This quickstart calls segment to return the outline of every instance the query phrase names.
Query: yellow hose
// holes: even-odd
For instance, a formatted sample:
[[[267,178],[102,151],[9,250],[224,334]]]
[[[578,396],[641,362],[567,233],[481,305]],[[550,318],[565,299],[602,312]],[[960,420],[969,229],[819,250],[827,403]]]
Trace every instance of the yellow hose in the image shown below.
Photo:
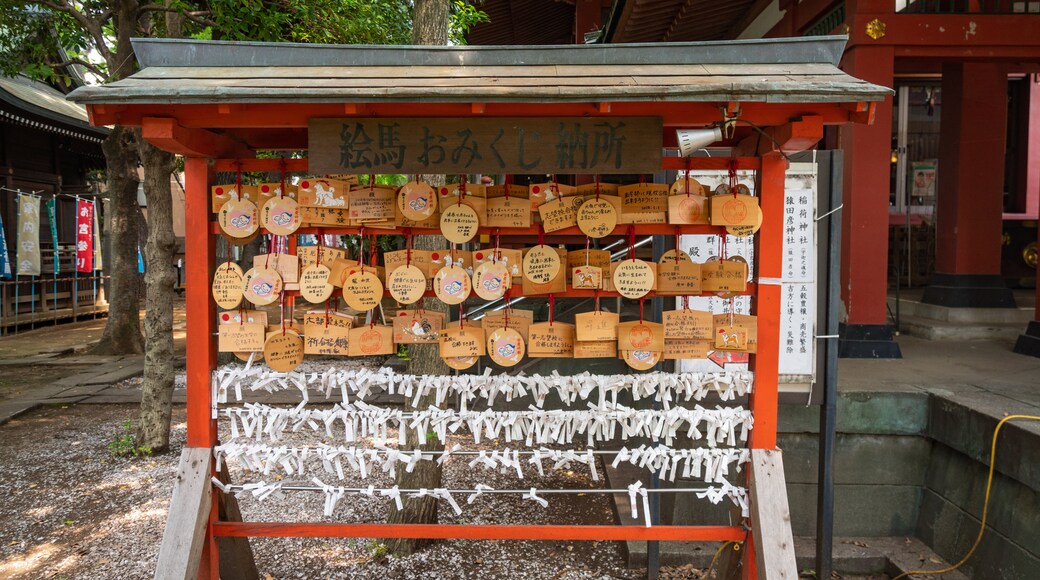
[[[957,564],[938,570],[914,570],[905,572],[891,579],[896,580],[912,575],[932,575],[945,573],[953,571],[964,565],[974,553],[981,541],[986,525],[988,513],[988,507],[995,466],[995,460],[997,440],[1000,431],[1004,424],[1013,420],[1019,420],[1040,421],[1040,416],[1022,415],[1009,415],[999,421],[993,433],[991,446],[990,463],[984,498],[984,503],[979,532],[972,546],[965,556]]]

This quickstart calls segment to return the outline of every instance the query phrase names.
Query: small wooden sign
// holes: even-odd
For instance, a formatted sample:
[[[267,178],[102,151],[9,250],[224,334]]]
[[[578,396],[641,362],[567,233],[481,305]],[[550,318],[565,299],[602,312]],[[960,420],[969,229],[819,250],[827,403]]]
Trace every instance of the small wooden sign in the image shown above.
[[[655,280],[654,270],[644,261],[637,259],[625,259],[617,265],[612,276],[613,284],[619,294],[626,298],[635,299],[645,296],[652,290]]]
[[[298,246],[296,254],[300,261],[300,265],[305,268],[318,262],[318,255],[320,252],[320,263],[331,269],[332,265],[336,259],[346,259],[346,251],[343,249],[324,246]]]
[[[401,265],[387,275],[387,289],[394,299],[403,304],[412,304],[420,300],[424,295],[427,285],[426,277],[422,269],[414,265]]]
[[[410,263],[420,269],[428,279],[436,272],[431,273],[432,255],[431,251],[414,249],[410,251]],[[398,250],[400,251],[387,252],[383,254],[385,269],[389,273],[409,263],[409,250]]]
[[[689,309],[681,309],[683,310],[663,311],[662,316],[663,331],[666,340],[671,338],[680,339],[714,340],[714,320],[711,312]]]
[[[577,225],[577,212],[573,202],[567,198],[560,197],[542,204],[538,208],[539,215],[545,232],[549,233]]]
[[[476,236],[479,226],[479,218],[475,209],[471,206],[464,203],[454,203],[444,209],[440,218],[440,228],[442,233],[450,242],[459,244],[468,242]]]
[[[710,198],[710,219],[712,225],[738,226],[745,225],[755,225],[758,218],[754,208],[758,206],[758,198],[749,195],[739,194],[728,194],[724,195],[715,195]]]
[[[330,280],[333,285],[337,287],[342,287],[344,278],[349,274],[351,270],[359,266],[358,261],[338,258],[335,259],[330,267]]]
[[[702,292],[702,280],[701,265],[681,260],[677,262],[673,259],[662,259],[657,265],[657,293],[663,295],[696,295]]]
[[[345,301],[350,308],[359,311],[369,311],[378,306],[383,296],[384,290],[383,285],[378,275],[370,269],[358,268],[347,272],[343,279],[342,286],[343,290],[342,294]]]
[[[302,224],[319,227],[323,226],[334,227],[345,227],[350,224],[349,211],[344,208],[334,208],[302,207],[301,205],[300,210],[301,220]]]
[[[487,199],[487,218],[486,223],[488,227],[523,228],[531,227],[531,203],[526,197],[526,189],[524,197],[495,197]]]
[[[732,314],[714,314],[713,321],[714,329],[726,327],[731,325],[742,327],[746,332],[747,342],[746,351],[752,353],[757,352],[757,316],[736,313]]]
[[[494,330],[488,335],[487,344],[487,351],[494,362],[504,367],[513,367],[523,359],[526,348],[524,339],[517,330],[506,328],[499,328]]]
[[[708,224],[708,201],[706,197],[698,194],[693,194],[689,195],[682,194],[668,196],[668,223],[680,225],[683,224]]]
[[[215,213],[219,212],[221,207],[228,201],[235,199],[247,200],[256,203],[259,201],[259,195],[255,186],[230,184],[221,184],[211,187],[211,211]]]
[[[748,267],[746,262],[726,259],[707,262],[701,265],[702,279],[702,292],[741,292],[747,290]]]
[[[401,310],[393,319],[393,339],[396,344],[424,344],[435,343],[439,341],[440,333],[445,321],[445,316],[442,312],[423,310]]]
[[[505,197],[508,190],[508,197],[513,198],[513,197],[525,199],[529,199],[529,187],[524,185],[511,184],[507,185],[494,185],[485,187],[486,196],[488,199],[500,197]]]
[[[527,343],[529,336],[529,328],[533,321],[533,312],[525,310],[514,309],[507,315],[505,311],[488,312],[480,321],[486,331],[491,331],[497,328],[507,327],[516,330],[523,338]]]
[[[500,262],[485,261],[475,268],[473,276],[473,289],[479,297],[485,300],[495,300],[502,297],[508,288],[512,287],[512,277],[508,269]]]
[[[352,220],[378,220],[393,219],[395,215],[394,208],[395,195],[392,188],[362,186],[351,189],[348,193],[349,216]]]
[[[244,296],[250,302],[258,306],[265,306],[277,301],[282,291],[282,279],[274,269],[253,267],[244,274]]]
[[[574,289],[602,289],[603,283],[603,272],[601,268],[589,265],[580,265],[572,269],[571,284]]]
[[[574,325],[560,322],[531,324],[529,330],[528,351],[531,356],[547,358],[569,358],[573,356],[575,332]]]
[[[223,204],[218,213],[218,221],[222,231],[230,237],[240,239],[248,238],[258,231],[259,225],[259,219],[257,207],[251,201],[232,199]]]
[[[393,331],[392,326],[374,325],[365,325],[350,330],[348,340],[348,356],[368,356],[394,354]]]
[[[670,261],[674,262],[676,261],[693,263],[693,260],[687,252],[681,250],[677,252],[673,248],[663,253],[658,262]]]
[[[297,186],[289,183],[285,183],[285,190],[283,195],[281,182],[271,182],[269,183],[259,183],[256,187],[259,193],[257,203],[261,208],[271,199],[281,197],[296,200],[298,192]]]
[[[301,218],[297,202],[289,197],[272,197],[263,204],[261,211],[261,223],[271,233],[277,235],[289,235],[295,232],[300,226]]]
[[[216,269],[211,287],[211,292],[215,302],[220,308],[227,309],[237,308],[242,301],[244,289],[243,272],[237,264],[231,261],[220,264]]]
[[[525,278],[536,284],[547,284],[559,274],[561,269],[561,262],[559,254],[556,249],[546,245],[539,245],[531,248],[523,257],[523,272]]]
[[[265,363],[271,369],[280,372],[290,372],[302,363],[304,356],[304,340],[296,331],[287,329],[283,331],[279,330],[268,334],[263,348]]]
[[[218,325],[218,352],[255,352],[264,350],[265,330],[265,325],[260,323],[235,323]]]
[[[522,251],[518,249],[498,248],[497,250],[493,248],[478,250],[473,253],[473,266],[478,267],[485,262],[492,261],[497,262],[505,267],[514,281],[518,281],[522,276]]]
[[[409,182],[400,188],[397,199],[399,212],[405,217],[416,222],[420,222],[429,218],[435,214],[438,206],[436,193],[429,184],[422,182]]]
[[[664,184],[648,183],[639,183],[619,187],[618,190],[622,200],[622,213],[665,213],[668,209],[668,186]]]
[[[297,200],[300,206],[341,209],[348,210],[348,193],[350,185],[342,181],[337,180],[314,178],[307,178],[299,181],[298,188]]]
[[[571,274],[573,274],[573,268],[584,265],[598,267],[605,276],[610,270],[610,251],[606,250],[597,250],[593,249],[587,250],[575,250],[567,252],[567,262],[572,268]],[[573,276],[570,280],[573,282]]]
[[[299,260],[298,256],[291,254],[260,254],[253,257],[253,268],[269,268],[275,270],[279,274],[282,279],[283,284],[296,284],[299,280]]]
[[[663,351],[664,345],[664,339],[663,328],[661,324],[648,321],[631,321],[618,324],[617,328],[618,350],[638,350]]]
[[[441,358],[461,357],[482,356],[486,354],[485,332],[481,326],[471,325],[461,326],[457,323],[452,323],[440,331],[440,354]]]
[[[602,182],[598,183],[593,182],[576,186],[575,191],[577,195],[581,195],[586,197],[600,195],[601,197],[606,196],[617,196],[619,186],[618,184]]]
[[[311,303],[320,303],[329,299],[334,291],[334,287],[330,281],[331,270],[326,265],[311,265],[304,268],[300,275],[300,295],[307,301]]]
[[[574,348],[574,358],[578,359],[595,358],[617,358],[617,342],[613,340],[605,341],[576,341]]]
[[[739,237],[745,237],[750,236],[757,232],[761,227],[763,219],[763,214],[761,208],[757,205],[755,205],[750,208],[755,215],[753,219],[754,223],[749,225],[727,225],[726,228],[727,233]]]
[[[657,117],[530,117],[498,118],[463,117],[457,118],[337,118],[311,119],[308,128],[309,170],[317,174],[352,173],[403,174],[580,174],[637,173],[661,166],[662,120]]]
[[[462,304],[469,296],[472,289],[470,276],[464,269],[458,266],[446,266],[438,271],[433,280],[434,291],[439,299],[446,304],[453,305]]]
[[[663,355],[663,359],[668,360],[680,360],[703,359],[707,357],[710,351],[714,349],[712,340],[708,340],[677,338],[666,338]]]
[[[722,350],[743,351],[747,349],[748,339],[746,327],[735,325],[722,325],[715,328],[715,345],[716,350]]]
[[[593,197],[585,200],[578,210],[577,215],[577,224],[583,233],[592,238],[602,238],[612,233],[617,224],[618,216],[613,204],[606,200]]]
[[[581,312],[575,315],[576,340],[580,342],[593,341],[616,341],[618,337],[617,328],[619,321],[619,314],[607,311]]]
[[[339,313],[309,312],[304,315],[304,354],[340,356],[347,356],[349,351],[348,346],[349,332],[353,326],[354,317]]]

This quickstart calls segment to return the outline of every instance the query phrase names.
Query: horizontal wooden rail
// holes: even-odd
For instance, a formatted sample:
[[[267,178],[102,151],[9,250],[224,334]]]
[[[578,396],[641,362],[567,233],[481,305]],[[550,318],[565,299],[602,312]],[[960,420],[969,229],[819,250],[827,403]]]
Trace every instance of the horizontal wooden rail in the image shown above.
[[[610,235],[615,236],[627,235],[629,225],[635,225],[635,235],[675,235],[677,230],[681,234],[720,235],[726,231],[724,226],[700,225],[644,224],[623,224],[616,226]],[[360,233],[361,227],[308,226],[299,228],[295,234],[351,235]],[[479,234],[509,236],[537,236],[541,231],[537,225],[527,228],[508,228],[482,227],[478,229]],[[364,233],[374,235],[405,235],[406,228],[387,229],[367,227]],[[573,235],[586,236],[578,227],[570,227],[548,233],[547,236]],[[434,228],[410,228],[411,235],[442,235],[441,230]],[[222,233],[219,224],[214,220],[211,224],[211,233],[218,234]],[[261,227],[260,234],[268,234],[267,230]]]
[[[739,526],[657,526],[649,527],[628,525],[622,526],[600,525],[463,525],[429,524],[248,522],[217,522],[212,525],[212,534],[217,537],[302,537],[471,539],[476,540],[630,540],[687,541],[696,540],[739,541],[745,539],[745,531]]]
[[[214,161],[213,170],[219,172],[234,172],[238,171],[253,172],[272,172],[279,171],[283,166],[287,172],[307,172],[309,167],[309,160],[305,158],[299,159],[273,159],[219,159]],[[728,169],[733,158],[723,157],[695,157],[689,159],[689,167],[694,170],[723,170]],[[756,157],[736,157],[737,170],[754,170],[760,168],[760,159]],[[667,157],[662,160],[662,169],[681,170],[687,167],[687,158],[673,157]],[[610,177],[606,177],[603,181],[609,181]]]
[[[611,298],[620,296],[619,292],[613,291],[586,289],[576,289],[568,285],[566,291],[562,292],[538,294],[528,294],[524,295],[527,299],[548,298],[551,293],[557,298],[595,298],[597,294],[601,298]],[[746,290],[738,292],[703,292],[698,294],[680,293],[668,293],[662,294],[651,290],[646,296],[647,298],[660,297],[700,296],[707,297],[723,295],[744,296],[754,295],[757,288],[757,283],[748,283]],[[285,290],[284,294],[288,297],[298,297],[301,293],[297,290]],[[436,297],[436,293],[430,289],[423,293],[423,297]],[[334,290],[333,296],[341,295],[341,289]],[[384,291],[384,297],[391,297],[390,291]],[[470,297],[477,297],[474,292]],[[514,294],[513,299],[518,297]]]

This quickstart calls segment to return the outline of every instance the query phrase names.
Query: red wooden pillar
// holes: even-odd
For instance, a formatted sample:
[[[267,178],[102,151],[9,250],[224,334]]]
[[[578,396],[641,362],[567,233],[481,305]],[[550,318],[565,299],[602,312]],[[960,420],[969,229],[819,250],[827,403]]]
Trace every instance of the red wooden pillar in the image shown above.
[[[216,319],[215,304],[210,298],[210,282],[214,270],[215,254],[215,237],[210,232],[209,169],[208,161],[203,158],[186,158],[185,163],[185,211],[186,297],[187,335],[192,338],[186,344],[187,416],[187,446],[211,448],[216,442],[216,424],[211,415],[211,375],[216,366],[215,323]],[[216,543],[210,528],[206,533],[199,573],[200,578],[218,578],[218,561]],[[218,502],[213,501],[210,517],[211,525],[217,518]]]
[[[847,320],[841,327],[840,356],[848,358],[902,358],[899,346],[894,341],[886,315],[888,259],[888,232],[890,181],[890,160],[892,129],[892,96],[877,105],[873,124],[841,127],[840,145],[844,152],[841,271],[842,300],[847,311]],[[889,46],[857,45],[848,50],[843,59],[842,68],[853,76],[884,86],[892,87],[894,83],[894,49]]]
[[[936,271],[922,298],[922,302],[951,307],[1015,307],[1014,296],[1001,277],[1001,248],[1007,112],[1007,73],[1004,66],[998,63],[948,62],[942,65],[943,108],[940,132],[936,228]]]

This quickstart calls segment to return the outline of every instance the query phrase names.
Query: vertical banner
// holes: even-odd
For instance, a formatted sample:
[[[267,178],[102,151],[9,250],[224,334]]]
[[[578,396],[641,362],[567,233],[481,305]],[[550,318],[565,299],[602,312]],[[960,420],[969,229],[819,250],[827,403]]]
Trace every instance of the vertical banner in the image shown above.
[[[5,235],[3,225],[2,217],[0,217],[0,278],[5,279],[9,279],[12,277],[12,273]]]
[[[40,198],[32,195],[20,194],[18,200],[17,271],[17,275],[27,276],[40,275],[39,218]]]
[[[56,212],[56,197],[46,201],[46,209],[48,217],[50,231],[53,251],[53,273],[56,278],[58,276],[60,268],[59,245],[58,238]]]
[[[101,235],[101,229],[99,226],[99,219],[97,209],[96,201],[91,202],[93,212],[94,234],[94,270],[103,270]]]
[[[94,247],[94,207],[91,202],[77,199],[77,236],[76,271],[82,273],[91,273],[93,269]]]

